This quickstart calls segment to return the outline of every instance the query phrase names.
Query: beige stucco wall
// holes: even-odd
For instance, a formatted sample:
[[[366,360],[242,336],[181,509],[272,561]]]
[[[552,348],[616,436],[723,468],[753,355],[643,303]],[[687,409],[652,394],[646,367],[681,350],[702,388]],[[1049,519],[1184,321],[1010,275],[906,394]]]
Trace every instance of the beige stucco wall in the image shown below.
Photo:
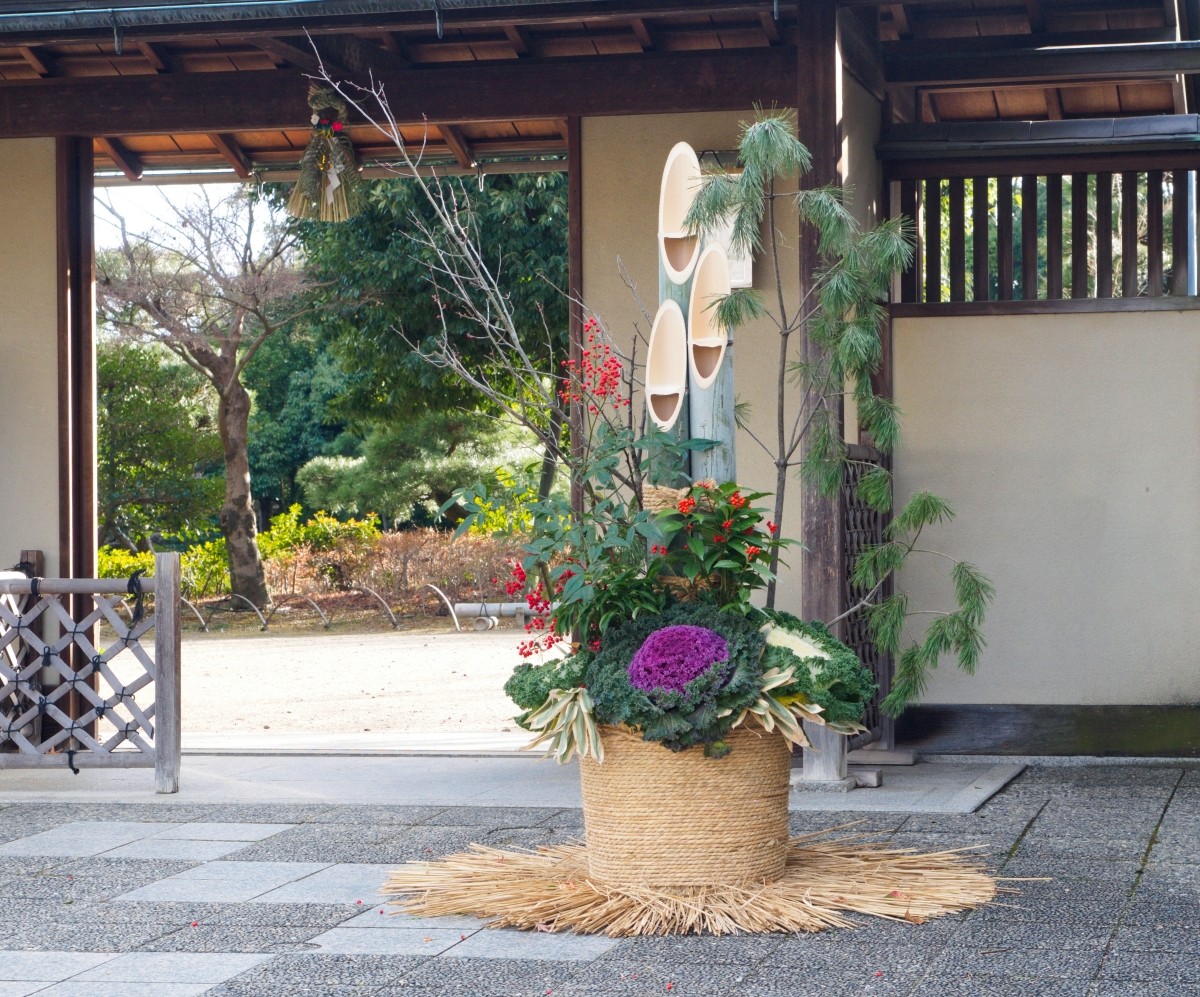
[[[1200,701],[1200,616],[1197,612],[1200,547],[1200,312],[1156,312],[897,320],[894,329],[896,397],[903,411],[903,443],[896,460],[899,497],[925,487],[949,500],[959,516],[951,526],[930,532],[926,545],[978,563],[998,590],[985,627],[989,645],[974,679],[944,664],[925,698],[926,702],[1102,704],[1193,703]],[[903,584],[917,609],[944,607],[943,568],[931,557],[926,566],[906,573]]]
[[[47,574],[57,572],[59,540],[57,405],[57,292],[55,142],[48,139],[10,139],[0,141],[0,328],[0,494],[0,569],[11,566],[22,548],[39,548],[45,552]]]
[[[697,151],[736,149],[740,122],[750,115],[728,112],[584,119],[582,129],[584,265],[583,295],[587,308],[599,315],[616,340],[629,341],[635,324],[647,338],[650,326],[617,270],[618,257],[624,263],[637,287],[643,308],[652,318],[658,306],[657,211],[662,168],[673,144],[687,140]],[[739,331],[734,347],[735,393],[738,401],[750,403],[752,424],[761,436],[769,437],[773,423],[778,337],[773,328],[761,323]],[[737,442],[737,480],[758,490],[774,492],[774,467],[761,449],[743,432]],[[795,307],[799,268],[793,238],[781,254],[786,291]],[[783,532],[795,536],[799,534],[799,486],[795,482],[789,487]],[[798,577],[782,584],[779,602],[780,608],[799,608]],[[755,261],[755,286],[764,289],[768,268]],[[645,357],[644,343],[638,355]]]

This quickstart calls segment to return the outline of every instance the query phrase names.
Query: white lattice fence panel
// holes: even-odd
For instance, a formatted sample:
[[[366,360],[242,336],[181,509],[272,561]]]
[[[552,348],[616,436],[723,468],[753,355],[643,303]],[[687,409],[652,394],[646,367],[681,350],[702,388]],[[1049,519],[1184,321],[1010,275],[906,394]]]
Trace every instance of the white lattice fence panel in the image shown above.
[[[160,793],[177,790],[179,745],[179,637],[178,554],[156,557],[156,577],[142,583],[155,597],[155,613],[143,615],[141,597],[133,610],[123,605],[123,585],[110,580],[30,579],[9,574],[0,576],[0,768],[44,765],[81,766],[156,767]],[[67,595],[90,595],[94,609],[76,620],[65,605]],[[93,634],[104,634],[102,647],[93,643]],[[153,631],[153,644],[144,639]]]

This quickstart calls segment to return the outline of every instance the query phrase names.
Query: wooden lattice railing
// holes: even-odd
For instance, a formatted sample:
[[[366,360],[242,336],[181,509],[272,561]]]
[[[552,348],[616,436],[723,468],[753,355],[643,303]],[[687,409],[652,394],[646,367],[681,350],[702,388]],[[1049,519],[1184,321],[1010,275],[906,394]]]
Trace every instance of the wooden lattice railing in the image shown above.
[[[864,549],[882,543],[888,517],[864,503],[856,494],[857,485],[863,476],[883,463],[883,455],[873,447],[853,445],[848,448],[847,469],[840,496],[844,528],[844,567],[845,589],[842,603],[848,607],[854,606],[869,594],[853,585],[850,580],[855,562]],[[867,614],[861,610],[848,615],[843,622],[842,638],[872,673],[878,688],[876,696],[868,706],[863,722],[869,731],[851,739],[850,747],[855,748],[871,743],[886,749],[894,747],[893,721],[882,713],[880,704],[891,688],[893,662],[890,656],[880,651],[871,639]]]
[[[919,245],[913,268],[901,277],[900,302],[925,305],[973,302],[1076,303],[1090,301],[1108,306],[1184,306],[1195,294],[1195,174],[1183,169],[1115,172],[1031,173],[1020,175],[936,176],[898,181],[895,210],[915,220]]]
[[[0,572],[0,768],[56,766],[78,770],[81,766],[155,767],[157,793],[177,792],[180,760],[180,624],[179,554],[156,555],[154,577],[117,583],[110,579],[30,578],[20,572]],[[153,630],[153,655],[143,642]],[[153,596],[153,612],[148,612],[144,599]],[[97,632],[105,633],[106,641],[97,641]]]

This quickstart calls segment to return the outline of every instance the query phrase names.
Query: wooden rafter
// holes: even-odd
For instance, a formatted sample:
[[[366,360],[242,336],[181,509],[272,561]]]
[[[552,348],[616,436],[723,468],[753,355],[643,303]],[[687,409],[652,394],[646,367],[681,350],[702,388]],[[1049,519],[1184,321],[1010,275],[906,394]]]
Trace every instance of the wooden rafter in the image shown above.
[[[438,123],[436,126],[446,145],[454,156],[459,166],[465,169],[475,167],[476,163],[474,154],[469,143],[460,128],[452,124]]]
[[[764,11],[759,13],[759,23],[769,44],[774,45],[778,44],[781,39],[781,34],[779,30],[779,26],[774,17],[773,13]]]
[[[53,75],[48,65],[31,46],[17,46],[17,50],[26,63],[30,66],[39,77],[45,77]]]
[[[650,51],[656,48],[655,40],[651,31],[644,18],[640,17],[632,17],[629,22],[630,28],[637,42],[643,51]]]
[[[253,174],[253,168],[251,162],[233,136],[222,133],[215,132],[209,134],[208,138],[232,167],[237,175],[243,179],[249,179]]]
[[[523,25],[515,24],[504,24],[503,31],[518,58],[522,58],[538,54],[530,32]]]
[[[147,61],[155,73],[169,72],[171,68],[170,60],[163,47],[159,44],[143,41],[135,41],[134,46]]]
[[[97,137],[96,142],[119,170],[131,181],[139,181],[143,175],[143,168],[137,157],[127,149],[119,139],[114,137]]]
[[[380,36],[380,44],[384,51],[407,66],[412,64],[412,59],[406,41],[396,32],[383,32]]]
[[[1062,104],[1061,95],[1058,89],[1053,87],[1049,87],[1044,90],[1048,118],[1051,120],[1062,120],[1064,117],[1064,109]]]

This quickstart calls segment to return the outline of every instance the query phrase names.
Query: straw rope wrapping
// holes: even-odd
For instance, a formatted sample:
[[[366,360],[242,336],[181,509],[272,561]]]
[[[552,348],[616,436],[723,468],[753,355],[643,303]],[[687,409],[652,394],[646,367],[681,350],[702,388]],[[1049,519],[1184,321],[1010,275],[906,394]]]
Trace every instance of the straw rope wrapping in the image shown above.
[[[407,865],[393,872],[383,892],[408,896],[391,902],[410,914],[433,916],[472,914],[491,919],[488,926],[607,934],[611,936],[807,932],[857,925],[847,914],[859,914],[915,923],[983,905],[995,898],[996,882],[958,849],[922,855],[855,838],[829,839],[827,831],[791,839],[784,876],[772,882],[734,886],[683,887],[613,886],[589,878],[587,850],[582,844],[545,847],[533,852],[507,852],[482,846],[432,862]]]
[[[407,865],[393,872],[383,892],[406,895],[393,903],[421,917],[470,914],[492,919],[491,925],[625,936],[699,933],[804,932],[855,925],[847,915],[855,913],[914,922],[979,906],[994,899],[997,882],[958,849],[922,855],[858,837],[831,838],[832,829],[787,840],[788,752],[784,738],[743,728],[731,732],[731,753],[722,759],[706,759],[697,747],[675,754],[619,728],[602,727],[606,762],[581,759],[587,844],[544,847],[534,851],[504,851],[482,846],[432,862]]]

